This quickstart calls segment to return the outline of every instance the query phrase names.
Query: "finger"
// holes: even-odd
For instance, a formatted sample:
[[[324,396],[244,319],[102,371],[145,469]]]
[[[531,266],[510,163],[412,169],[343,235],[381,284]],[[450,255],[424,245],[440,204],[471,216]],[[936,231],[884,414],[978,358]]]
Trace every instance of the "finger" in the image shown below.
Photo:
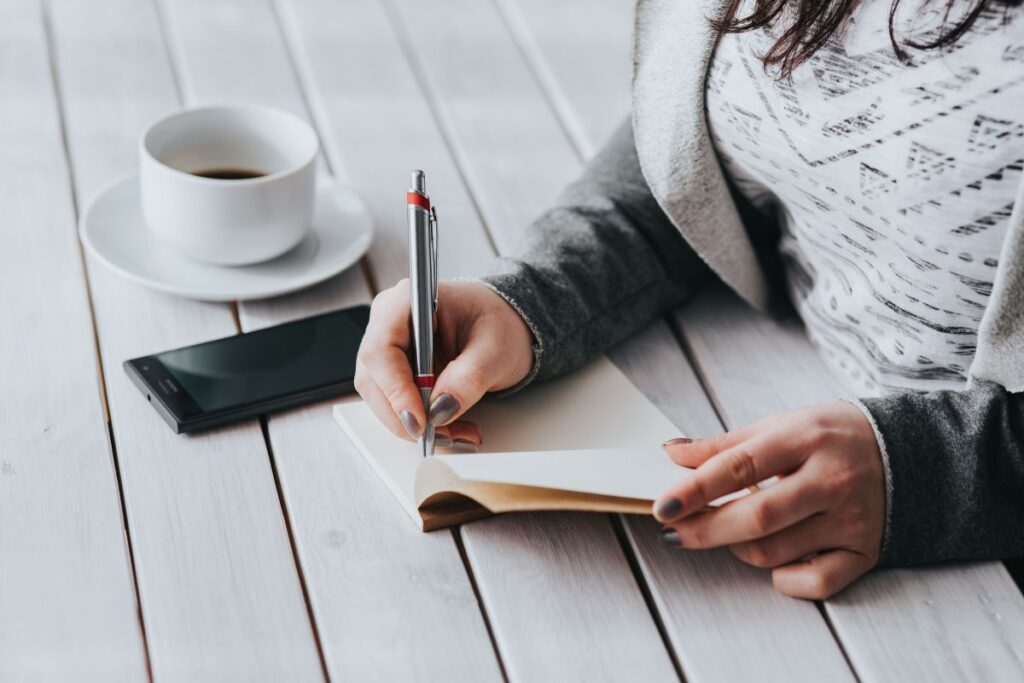
[[[761,568],[774,568],[804,559],[815,553],[830,551],[843,546],[847,539],[841,538],[835,520],[824,514],[816,514],[788,528],[760,539],[731,545],[729,550],[739,559],[747,564]]]
[[[437,435],[442,435],[450,439],[455,443],[462,443],[477,446],[481,445],[482,441],[482,436],[478,425],[472,421],[464,420],[458,420],[446,426],[437,428]]]
[[[829,598],[847,586],[872,568],[874,562],[863,554],[843,549],[837,549],[816,556],[805,562],[796,562],[776,568],[772,573],[773,585],[778,592],[793,597],[818,600]]]
[[[683,518],[674,524],[681,546],[691,548],[707,548],[744,542],[765,537],[798,523],[827,508],[829,500],[824,488],[798,472],[795,476],[785,478],[773,486],[731,502],[719,508]]]
[[[411,332],[409,320],[409,305],[408,282],[404,280],[377,296],[372,303],[367,331],[361,343],[357,357],[391,405],[394,413],[415,429],[409,432],[421,433],[426,420],[426,411],[421,397],[413,379],[413,373],[408,354],[411,343]]]
[[[752,438],[734,445],[711,457],[684,479],[673,489],[655,503],[654,514],[661,522],[671,522],[684,516],[700,511],[704,506],[720,497],[753,485],[774,475],[785,473],[798,467],[806,456],[801,448],[796,448],[790,433],[786,429],[756,433]]]
[[[708,449],[703,450],[692,447],[696,440],[685,437],[678,437],[668,440],[662,444],[662,448],[671,459],[677,464],[684,467],[695,468],[704,462],[711,455],[711,451]]]
[[[682,437],[666,441],[662,446],[672,460],[681,466],[694,468],[698,467],[711,457],[726,449],[736,445],[750,438],[755,432],[756,425],[750,425],[744,428],[700,439],[690,439]]]
[[[414,381],[412,370],[406,353],[398,347],[387,343],[359,356],[362,362],[396,418],[407,412],[414,420],[405,420],[414,423],[419,427],[418,433],[422,431],[422,426],[426,424],[426,413],[420,393]]]
[[[367,371],[357,372],[356,383],[356,389],[375,415],[392,433],[406,440],[414,440],[415,438],[395,414],[389,401]]]
[[[438,377],[432,395],[431,405],[428,418],[434,426],[446,425],[456,419],[481,399],[492,386],[495,380],[492,369],[498,366],[492,349],[481,340],[469,342],[462,352],[447,365]]]

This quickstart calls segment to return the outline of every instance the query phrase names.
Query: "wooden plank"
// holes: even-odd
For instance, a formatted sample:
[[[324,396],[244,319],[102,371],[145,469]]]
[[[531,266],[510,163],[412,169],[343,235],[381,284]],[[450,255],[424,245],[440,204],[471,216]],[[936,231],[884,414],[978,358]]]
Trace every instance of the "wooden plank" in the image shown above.
[[[146,679],[146,658],[115,470],[107,436],[105,412],[81,258],[74,239],[75,217],[51,76],[43,18],[38,2],[27,0],[0,4],[0,145],[5,157],[0,179],[0,203],[4,208],[4,224],[0,232],[0,308],[4,320],[0,340],[0,416],[0,680],[38,680],[125,681]]]
[[[585,158],[591,157],[624,119],[628,110],[628,95],[632,74],[632,62],[629,56],[632,50],[633,8],[637,0],[604,0],[598,3],[554,2],[547,0],[496,0],[497,5],[515,38],[535,73],[572,142]],[[574,75],[570,81],[562,77],[567,73]]]
[[[443,31],[410,33],[427,81],[437,93],[437,108],[468,177],[472,178],[486,220],[502,250],[511,249],[521,229],[567,181],[580,172],[581,162],[569,147],[538,86],[516,54],[515,46],[494,15],[482,5],[448,2],[442,5],[449,19]],[[841,680],[850,676],[842,654],[814,606],[785,599],[773,592],[765,574],[740,566],[726,553],[683,555],[661,548],[656,539],[657,526],[647,519],[629,519],[626,528],[653,600],[688,680],[706,680],[752,676],[780,681],[823,676]],[[715,433],[722,428],[674,339],[660,323],[612,354],[636,384],[687,433]],[[722,633],[744,650],[744,657],[722,657]],[[427,19],[414,2],[401,3],[413,26]],[[804,646],[815,654],[797,659],[787,653]],[[459,69],[459,63],[485,63],[486,70]],[[516,199],[515,204],[503,204],[494,196],[503,192]],[[786,624],[785,630],[763,628],[768,621]],[[464,531],[470,548],[470,528]]]
[[[533,513],[502,516],[463,526],[463,537],[510,681],[591,681],[650,680],[676,680],[675,672],[618,543],[608,515]]]
[[[410,0],[399,3],[415,63],[421,66],[422,80],[433,92],[437,112],[499,249],[510,252],[523,229],[581,169],[580,161],[498,15],[485,4],[449,0],[431,5],[430,12],[443,12],[448,21],[428,32],[410,30],[429,20],[427,8]],[[840,680],[850,673],[827,627],[813,605],[789,601],[773,593],[764,574],[733,567],[732,557],[722,553],[683,557],[659,546],[655,524],[636,518],[625,526],[668,636],[688,679],[752,676],[790,681],[797,672],[808,678],[823,676]],[[720,425],[693,373],[665,325],[660,322],[612,354],[633,380],[687,433],[719,432]],[[542,548],[510,561],[506,547],[519,547],[522,531],[504,519],[465,526],[464,536],[468,553],[507,568],[496,582],[478,573],[484,597],[504,601],[513,616],[521,593],[519,571],[526,575]],[[523,674],[528,678],[547,670],[554,678],[576,674],[579,668],[557,668],[561,660],[548,642],[549,629],[530,630],[524,616],[505,629],[497,614],[493,618],[497,636],[517,639],[537,654]],[[721,657],[722,632],[754,642],[743,658]],[[604,661],[586,674],[613,678],[622,674]],[[787,628],[764,631],[765,615]],[[589,637],[598,644],[616,636],[599,632]],[[685,579],[693,573],[711,578],[702,584]],[[816,656],[791,656],[809,645]],[[636,666],[634,661],[621,661],[623,669]],[[600,561],[585,553],[589,562]],[[507,661],[510,673],[518,671]]]
[[[430,107],[422,95],[418,75],[410,71],[384,13],[374,2],[333,3],[292,0],[282,14],[304,48],[299,67],[316,81],[316,95],[311,100],[318,122],[325,121],[343,159],[358,158],[377,187],[365,192],[373,206],[392,207],[396,199],[393,189],[377,204],[382,188],[405,188],[407,170],[421,166],[427,170],[442,219],[442,273],[448,276],[483,271],[492,252],[487,236],[445,143],[434,122]],[[464,528],[463,538],[509,677],[556,677],[564,668],[543,668],[552,662],[538,658],[530,646],[540,630],[560,649],[560,666],[575,666],[574,679],[601,661],[610,667],[598,676],[604,679],[624,670],[622,663],[612,660],[616,652],[657,678],[673,677],[672,669],[626,563],[605,520],[601,527],[567,514],[539,522],[534,533],[523,535],[538,556],[544,556],[545,529],[558,529],[556,559],[597,552],[587,544],[609,549],[606,559],[578,583],[565,583],[562,564],[533,564],[528,567],[518,561],[513,572],[507,555],[503,562],[480,562],[481,546],[470,541]],[[381,260],[371,253],[371,267],[385,287],[406,274],[404,241],[398,224],[390,247],[403,257]],[[634,640],[603,639],[604,651],[594,651],[587,636],[599,629],[621,633],[624,623],[637,630],[636,651],[629,655]],[[490,587],[510,577],[519,588],[512,605],[494,599]],[[374,70],[368,74],[354,56],[374,53]],[[390,179],[390,172],[375,172],[370,164],[382,164],[402,170],[401,178]],[[506,537],[482,528],[474,535],[502,544]],[[361,148],[367,135],[374,134],[373,158],[363,156]],[[526,529],[526,519],[506,521]],[[538,624],[558,624],[558,629],[539,629]],[[526,622],[515,619],[520,614],[530,615]],[[605,596],[601,601],[592,600],[597,593]]]
[[[810,342],[800,321],[793,317],[777,320],[753,312],[721,285],[709,289],[675,314],[675,319],[705,380],[706,385],[726,424],[732,427],[744,425],[780,411],[831,400],[846,393],[840,381],[831,373]]]
[[[850,661],[862,681],[957,679],[962,680],[1020,680],[1024,673],[1024,599],[1001,562],[950,565],[912,570],[881,570],[870,574],[824,605]],[[681,326],[729,424],[734,425],[801,405],[830,400],[846,394],[839,382],[833,378],[794,321],[775,322],[752,313],[735,296],[720,290],[711,292],[677,314]]]
[[[88,266],[117,450],[123,478],[126,511],[133,538],[139,588],[154,677],[159,680],[319,680],[323,674],[265,444],[256,422],[193,437],[174,436],[128,380],[120,366],[125,358],[236,332],[229,306],[203,304],[160,295],[131,284],[90,262]],[[103,184],[135,167],[137,136],[146,123],[180,104],[153,5],[132,0],[95,3],[82,0],[54,0],[52,7],[59,82],[65,105],[69,147],[80,205],[92,197]]]
[[[1001,563],[984,563],[965,568],[954,566],[925,570],[874,573],[826,605],[826,610],[860,680],[921,679],[955,677],[967,679],[1020,678],[1023,599]],[[831,399],[844,393],[837,379],[831,376],[795,321],[774,322],[757,315],[720,290],[711,292],[677,314],[676,320],[693,351],[693,357],[726,424],[731,428],[782,410]],[[618,34],[591,33],[593,50],[577,53],[567,60],[556,36],[572,30],[573,22],[552,13],[548,5],[537,0],[503,0],[526,13],[530,26],[546,26],[546,33],[538,34],[536,54],[542,55],[558,89],[573,101],[582,127],[594,139],[600,139],[608,123],[572,91],[581,83],[580,65],[588,65],[605,46],[621,46],[628,21],[602,22],[595,27],[617,26]],[[589,83],[598,88],[619,88],[614,81],[593,80]]]
[[[1001,563],[955,564],[874,572],[826,603],[826,608],[850,658],[862,681],[922,680],[999,681],[1024,681],[1024,614],[1020,592]]]
[[[499,667],[471,585],[451,533],[424,535],[411,526],[385,489],[370,484],[377,477],[337,428],[327,403],[269,418],[268,431],[281,489],[330,678],[341,681],[374,679],[481,680],[500,678]],[[309,117],[271,3],[224,0],[213,6],[205,0],[165,0],[164,15],[186,101],[193,105],[225,99],[274,106]],[[371,295],[361,269],[354,268],[318,287],[287,297],[239,304],[239,318],[244,331],[368,301]],[[391,201],[377,211],[397,232],[405,215]],[[393,656],[397,646],[403,656]]]
[[[410,171],[419,167],[429,170],[428,189],[437,200],[437,208],[446,231],[442,237],[445,256],[440,263],[440,277],[480,274],[488,265],[480,256],[492,249],[486,233],[479,229],[478,212],[434,123],[430,111],[409,68],[400,54],[381,10],[370,0],[340,3],[325,0],[277,0],[278,13],[294,47],[294,56],[326,154],[334,169],[342,169],[369,206],[378,232],[369,253],[369,267],[382,290],[408,275],[406,226],[395,214],[403,211],[403,194],[408,185]]]

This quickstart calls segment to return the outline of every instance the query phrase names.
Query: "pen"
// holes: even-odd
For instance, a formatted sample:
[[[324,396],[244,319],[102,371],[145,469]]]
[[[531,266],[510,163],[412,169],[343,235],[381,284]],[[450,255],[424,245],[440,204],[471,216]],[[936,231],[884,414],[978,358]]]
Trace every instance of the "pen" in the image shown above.
[[[429,422],[430,399],[435,380],[433,369],[434,314],[437,307],[437,224],[436,213],[426,192],[425,174],[420,169],[412,172],[412,186],[406,195],[409,231],[410,292],[413,334],[413,361],[415,365],[415,381],[420,393],[427,416],[423,433],[418,441],[423,457],[433,454],[435,430]]]

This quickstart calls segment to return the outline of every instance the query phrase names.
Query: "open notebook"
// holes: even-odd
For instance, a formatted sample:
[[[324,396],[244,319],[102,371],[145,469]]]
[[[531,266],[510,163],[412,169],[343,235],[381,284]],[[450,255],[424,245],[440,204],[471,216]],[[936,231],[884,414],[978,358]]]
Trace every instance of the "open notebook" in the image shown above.
[[[357,397],[334,406],[335,418],[409,515],[426,531],[502,512],[534,510],[580,510],[614,512],[649,513],[651,502],[691,472],[668,459],[658,444],[680,433],[605,357],[565,377],[536,385],[507,398],[482,402],[466,415],[480,425],[484,439],[479,454],[439,454],[423,459],[414,444],[394,437]],[[715,501],[714,506],[745,494],[741,492]]]

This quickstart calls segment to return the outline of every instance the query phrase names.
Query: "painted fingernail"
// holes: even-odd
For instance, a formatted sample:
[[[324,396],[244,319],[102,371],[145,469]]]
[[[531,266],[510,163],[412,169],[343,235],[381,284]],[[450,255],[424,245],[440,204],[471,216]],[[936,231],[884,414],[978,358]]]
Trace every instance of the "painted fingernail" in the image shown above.
[[[429,423],[435,427],[445,424],[455,416],[460,410],[460,404],[452,395],[445,393],[440,396],[431,404],[428,417]]]
[[[421,431],[421,427],[416,417],[409,411],[406,410],[400,413],[400,420],[409,435],[413,438],[419,438]]]
[[[447,437],[437,435],[434,440],[434,444],[435,448],[451,448],[453,445],[453,440]]]
[[[682,546],[681,540],[678,533],[674,530],[667,530],[660,533],[659,539],[664,545],[675,548],[681,548]]]
[[[683,503],[678,498],[672,497],[667,497],[661,499],[655,503],[654,510],[654,516],[659,520],[665,522],[670,522],[677,518],[683,512]]]
[[[665,441],[662,445],[663,448],[670,446],[677,445],[683,445],[688,444],[693,442],[693,439],[685,437],[677,437]]]

